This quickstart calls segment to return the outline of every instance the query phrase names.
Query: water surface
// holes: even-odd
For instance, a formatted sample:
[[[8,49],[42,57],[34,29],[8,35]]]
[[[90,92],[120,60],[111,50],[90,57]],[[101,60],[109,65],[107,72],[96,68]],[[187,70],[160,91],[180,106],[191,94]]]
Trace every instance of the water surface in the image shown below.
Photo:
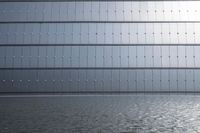
[[[0,132],[3,133],[160,133],[158,132],[167,133],[173,132],[178,133],[196,133],[200,132],[200,96],[196,95],[145,95],[142,94],[138,95],[117,95],[95,96],[68,96],[64,95],[50,96],[17,96],[0,97]]]

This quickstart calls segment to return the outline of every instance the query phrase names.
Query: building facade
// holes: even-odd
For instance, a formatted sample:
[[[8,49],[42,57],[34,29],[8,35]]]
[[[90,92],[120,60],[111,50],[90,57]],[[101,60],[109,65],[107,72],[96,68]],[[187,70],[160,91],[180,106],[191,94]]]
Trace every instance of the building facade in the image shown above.
[[[17,2],[0,2],[0,92],[55,92],[78,93],[99,93],[160,92],[200,92],[200,8],[200,1],[193,2],[189,1],[105,1],[76,0],[76,1]]]

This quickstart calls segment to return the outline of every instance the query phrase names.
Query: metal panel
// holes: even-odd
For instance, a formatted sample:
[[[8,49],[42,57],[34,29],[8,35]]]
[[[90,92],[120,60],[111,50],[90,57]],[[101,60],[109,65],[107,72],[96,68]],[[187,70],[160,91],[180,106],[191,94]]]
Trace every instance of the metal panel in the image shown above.
[[[182,68],[186,67],[193,68],[200,68],[199,61],[199,57],[198,50],[200,46],[48,46],[50,47],[42,46],[33,46],[29,47],[25,46],[1,46],[1,59],[2,61],[0,69],[9,68],[13,67],[20,68],[43,68],[47,67],[49,68],[76,67],[125,67],[129,68],[136,67],[178,67]]]
[[[118,2],[111,1],[107,2],[103,1],[99,2],[100,1],[67,1],[65,2],[19,2],[21,3],[13,2],[7,2],[1,3],[1,8],[0,6],[1,11],[0,15],[1,21],[5,22],[10,21],[8,22],[19,21],[69,21],[73,20],[78,21],[86,21],[84,20],[93,21],[124,21],[128,21],[132,20],[139,21],[169,21],[177,21],[175,20],[189,21],[200,20],[200,18],[198,14],[200,2],[195,0],[195,5],[193,2],[183,1],[179,2],[173,1],[116,1]]]
[[[139,24],[135,23],[129,24],[131,23],[117,23],[113,24],[109,23],[96,23],[82,24],[78,23],[70,24],[53,23],[37,24],[30,23],[26,24],[0,24],[1,27],[0,30],[1,35],[0,39],[2,44],[31,44],[29,43],[36,44],[73,44],[71,43],[78,44],[85,44],[89,43],[94,44],[98,43],[99,44],[108,44],[112,43],[119,44],[159,44],[192,44],[198,44],[200,43],[198,38],[199,34],[194,28],[194,24],[190,24],[182,23],[184,24],[176,23],[160,24],[158,23],[150,24],[143,23]],[[199,24],[195,24],[195,28],[199,26]],[[186,27],[188,28],[183,31]]]
[[[65,2],[4,2],[0,4],[0,92],[75,92],[79,93],[90,92],[191,92],[200,91],[199,85],[200,69],[199,52],[200,48],[199,29],[200,25],[199,8],[200,2],[172,1],[71,1]]]

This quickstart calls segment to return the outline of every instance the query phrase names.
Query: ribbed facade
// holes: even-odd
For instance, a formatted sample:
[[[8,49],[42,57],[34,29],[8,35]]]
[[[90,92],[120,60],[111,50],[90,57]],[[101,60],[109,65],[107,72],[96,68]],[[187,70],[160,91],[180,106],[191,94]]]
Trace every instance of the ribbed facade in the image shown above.
[[[58,92],[91,93],[95,92],[99,93],[150,92],[200,92],[200,1],[116,1],[78,1],[55,2],[0,2],[0,92]]]

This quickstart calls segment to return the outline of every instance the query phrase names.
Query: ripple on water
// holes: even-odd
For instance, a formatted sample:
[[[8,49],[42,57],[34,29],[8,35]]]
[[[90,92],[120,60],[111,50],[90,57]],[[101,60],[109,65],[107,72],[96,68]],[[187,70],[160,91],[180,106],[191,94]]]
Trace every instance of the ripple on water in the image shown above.
[[[117,96],[111,95],[113,96],[73,96],[51,97],[8,97],[0,97],[0,132],[4,133],[35,132],[47,133],[51,132],[58,133],[109,133],[160,133],[158,132],[167,133],[171,132],[180,133],[196,133],[200,132],[200,96],[188,95],[131,95]]]

